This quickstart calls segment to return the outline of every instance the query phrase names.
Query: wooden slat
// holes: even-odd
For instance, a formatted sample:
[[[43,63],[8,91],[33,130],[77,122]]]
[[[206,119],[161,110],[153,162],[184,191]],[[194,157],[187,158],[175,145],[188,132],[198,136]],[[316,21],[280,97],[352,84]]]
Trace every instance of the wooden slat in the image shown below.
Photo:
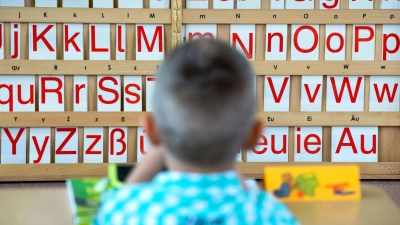
[[[84,164],[80,163],[76,164],[53,164],[16,164],[10,165],[4,164],[0,164],[0,181],[47,181],[64,180],[70,178],[104,177],[107,176],[108,163],[100,164]],[[361,178],[370,179],[384,178],[387,179],[398,179],[400,176],[400,162],[389,162],[367,163],[267,163],[263,162],[257,163],[238,163],[239,171],[246,177],[261,179],[263,178],[263,171],[266,166],[276,166],[283,165],[287,166],[300,165],[341,165],[356,164],[360,166]]]
[[[172,43],[173,41],[172,45],[174,48],[178,46],[182,41],[181,39],[182,17],[182,0],[173,0],[171,1],[172,15]]]
[[[99,75],[153,75],[162,61],[117,60],[23,60],[0,60],[0,74],[12,75],[35,74],[76,74]],[[270,61],[258,60],[250,62],[252,65],[257,75],[301,75],[303,74],[312,75],[399,75],[400,67],[400,63],[396,61]],[[345,69],[344,65],[348,65],[348,69]],[[109,70],[109,64],[112,68]]]
[[[344,165],[355,164],[359,165],[360,169],[361,176],[362,178],[366,177],[372,179],[372,177],[379,178],[384,175],[387,179],[390,175],[394,177],[391,179],[397,179],[400,174],[400,162],[383,162],[361,163],[332,163],[328,162],[320,163],[302,163],[298,162],[294,163],[294,162],[277,163],[255,162],[250,163],[239,163],[238,167],[240,172],[245,176],[259,179],[263,178],[263,171],[265,167],[272,166],[284,166],[315,165],[319,166],[324,165]]]
[[[261,112],[263,113],[258,113],[259,115],[267,126],[400,126],[400,112],[273,112],[275,113],[267,112]],[[353,116],[359,118],[359,121],[352,121]],[[310,116],[313,121],[307,121]],[[270,118],[274,118],[274,121],[268,121],[272,119]]]
[[[0,7],[0,21],[5,22],[33,22],[80,23],[123,23],[130,24],[134,23],[167,24],[171,24],[171,9],[137,9],[115,8],[43,8],[25,7],[21,8],[15,7]]]
[[[145,112],[54,112],[50,113],[46,112],[2,112],[0,115],[0,127],[61,127],[70,126],[74,127],[89,126],[101,127],[114,126],[139,126],[139,119]],[[400,112],[259,112],[258,115],[264,122],[266,126],[387,126],[391,127],[396,126],[400,126]],[[353,116],[358,118],[360,121],[351,121]],[[308,121],[308,117],[312,117],[312,121]],[[275,121],[269,121],[272,117]]]
[[[396,162],[400,162],[400,126],[387,127],[381,126],[378,131],[379,136],[378,137],[378,150],[379,148],[378,157],[378,161],[383,162],[388,162],[392,161]]]
[[[256,74],[261,75],[265,74],[278,75],[297,75],[301,74],[314,75],[362,75],[399,75],[400,67],[400,63],[395,61],[388,62],[388,61],[381,62],[377,61],[255,61],[251,62],[255,70]],[[348,65],[348,69],[345,69],[345,65]],[[385,68],[381,69],[383,65]]]
[[[366,180],[370,180],[370,179],[374,180],[378,179],[387,180],[398,180],[400,179],[400,175],[380,175],[382,174],[375,175],[365,175],[361,174],[361,179]]]
[[[398,23],[398,19],[390,19],[390,15],[394,15],[394,18],[400,18],[400,10],[312,10],[270,10],[266,9],[256,10],[225,10],[215,9],[211,10],[195,9],[183,9],[183,24],[193,24],[197,23],[204,24],[394,24]]]
[[[104,177],[107,176],[107,168],[108,164],[85,164],[81,163],[75,164],[53,164],[16,164],[12,165],[0,164],[0,181],[49,181],[64,180],[70,178]]]
[[[20,112],[12,113],[8,112],[6,113],[0,113],[0,126],[3,127],[77,127],[92,126],[97,127],[120,126],[139,126],[139,119],[145,112],[50,112]]]
[[[155,61],[118,60],[47,60],[20,60],[16,61],[12,60],[0,60],[0,74],[16,75],[23,74],[73,74],[77,75],[81,74],[94,75],[108,75],[112,74],[119,75],[153,75],[162,61]],[[56,65],[58,69],[54,69]],[[111,69],[108,69],[110,65]]]

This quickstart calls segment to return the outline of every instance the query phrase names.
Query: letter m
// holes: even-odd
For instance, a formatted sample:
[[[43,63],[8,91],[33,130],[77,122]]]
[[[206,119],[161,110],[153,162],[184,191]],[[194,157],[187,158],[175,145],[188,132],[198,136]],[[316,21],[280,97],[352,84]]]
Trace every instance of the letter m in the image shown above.
[[[142,52],[142,48],[143,40],[149,53],[150,52],[153,52],[153,50],[155,46],[156,41],[158,38],[158,52],[163,52],[162,33],[163,26],[156,26],[152,40],[150,45],[143,25],[137,27],[138,37],[138,52]]]

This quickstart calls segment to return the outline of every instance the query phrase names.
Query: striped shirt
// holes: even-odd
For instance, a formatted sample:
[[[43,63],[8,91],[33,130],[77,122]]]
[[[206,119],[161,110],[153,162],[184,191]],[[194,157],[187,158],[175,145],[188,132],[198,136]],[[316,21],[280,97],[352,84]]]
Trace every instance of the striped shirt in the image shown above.
[[[94,225],[112,224],[116,225],[125,224],[130,225],[139,224],[150,225],[154,224],[177,225],[214,225],[227,224],[231,225],[240,224],[269,224],[273,225],[280,224],[299,224],[284,204],[278,201],[271,195],[263,191],[249,191],[244,189],[236,172],[230,171],[219,173],[204,174],[196,173],[188,173],[173,171],[160,172],[150,183],[126,185],[107,194],[103,200],[100,210],[94,221]]]

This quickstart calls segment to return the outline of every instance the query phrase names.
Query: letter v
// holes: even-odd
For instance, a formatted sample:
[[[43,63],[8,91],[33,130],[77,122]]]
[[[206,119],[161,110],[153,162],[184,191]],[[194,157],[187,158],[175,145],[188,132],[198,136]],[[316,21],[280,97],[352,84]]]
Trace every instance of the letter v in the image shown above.
[[[284,90],[285,91],[287,83],[288,83],[289,79],[289,77],[285,77],[278,96],[276,94],[275,88],[271,77],[267,77],[267,80],[271,90],[275,103],[280,103],[280,102],[282,98]]]
[[[304,85],[306,92],[308,98],[310,103],[314,103],[315,100],[321,86],[321,84],[317,84],[317,85],[314,92],[312,96],[311,95],[310,91],[309,86],[308,84],[304,84]]]

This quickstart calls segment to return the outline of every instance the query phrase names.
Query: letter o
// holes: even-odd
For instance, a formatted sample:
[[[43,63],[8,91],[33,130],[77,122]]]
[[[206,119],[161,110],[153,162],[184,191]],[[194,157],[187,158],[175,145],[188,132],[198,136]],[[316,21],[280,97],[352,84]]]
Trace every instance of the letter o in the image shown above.
[[[336,32],[329,34],[326,41],[326,46],[329,51],[333,53],[337,53],[341,51],[343,49],[344,45],[344,37],[339,33]],[[334,36],[337,36],[339,39],[339,47],[337,49],[333,49],[330,44],[331,40]]]
[[[304,53],[309,53],[313,51],[314,51],[318,44],[318,35],[316,29],[311,26],[301,26],[295,31],[294,36],[294,40],[293,42],[295,47],[299,52]],[[298,41],[298,36],[301,31],[303,30],[306,29],[310,30],[313,34],[314,38],[314,42],[312,46],[308,49],[303,49],[299,46]]]

